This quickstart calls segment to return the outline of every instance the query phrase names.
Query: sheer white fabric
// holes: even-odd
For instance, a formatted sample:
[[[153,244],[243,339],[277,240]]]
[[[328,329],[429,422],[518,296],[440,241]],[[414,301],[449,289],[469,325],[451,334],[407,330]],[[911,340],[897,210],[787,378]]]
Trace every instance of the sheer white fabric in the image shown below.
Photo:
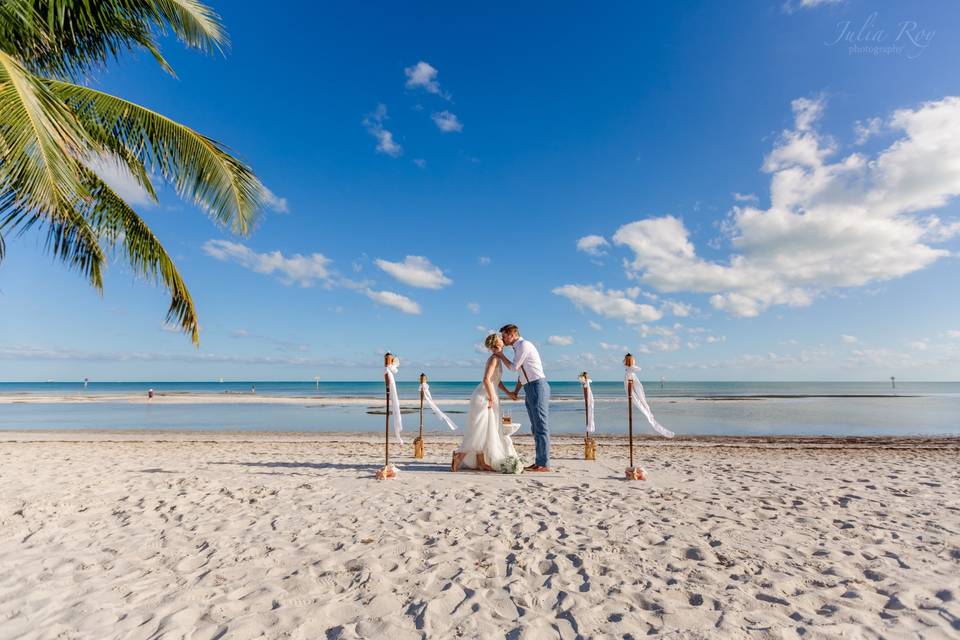
[[[581,376],[580,375],[579,380],[586,392],[586,430],[589,434],[595,432],[595,427],[594,412],[595,408],[594,397],[591,386],[591,381],[589,377]]]
[[[388,379],[388,384],[390,399],[390,410],[393,420],[395,435],[399,444],[403,444],[401,433],[403,428],[402,423],[402,415],[400,409],[400,403],[396,385],[395,376],[398,370],[399,365],[395,363],[386,367],[384,371]]]
[[[504,435],[501,426],[501,410],[498,396],[495,400],[492,408],[488,408],[488,399],[485,387],[481,382],[471,394],[468,414],[462,442],[456,451],[466,454],[460,466],[468,468],[477,468],[477,453],[483,453],[485,462],[495,469],[509,456],[517,457],[517,453],[510,437]],[[492,382],[496,388],[502,378],[502,367],[498,360]]]
[[[442,411],[439,408],[432,398],[429,386],[426,382],[420,384],[420,389],[423,394],[424,401],[436,416],[441,420],[452,430],[456,430],[456,424]]]
[[[667,438],[673,438],[675,434],[659,424],[653,415],[646,399],[643,387],[636,374],[641,370],[640,367],[632,366],[634,367],[626,367],[626,372],[624,385],[626,390],[630,390],[629,380],[633,380],[631,400],[633,404],[647,419],[651,427],[659,434]]]

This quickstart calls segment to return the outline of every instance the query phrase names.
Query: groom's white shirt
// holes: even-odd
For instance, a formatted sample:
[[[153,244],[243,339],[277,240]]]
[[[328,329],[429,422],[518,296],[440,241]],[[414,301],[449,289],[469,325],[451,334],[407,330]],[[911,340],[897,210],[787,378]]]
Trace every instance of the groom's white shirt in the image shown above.
[[[545,378],[545,373],[540,355],[536,347],[531,343],[520,337],[512,346],[515,356],[513,362],[507,367],[511,370],[518,371],[521,384],[525,385],[530,382]]]

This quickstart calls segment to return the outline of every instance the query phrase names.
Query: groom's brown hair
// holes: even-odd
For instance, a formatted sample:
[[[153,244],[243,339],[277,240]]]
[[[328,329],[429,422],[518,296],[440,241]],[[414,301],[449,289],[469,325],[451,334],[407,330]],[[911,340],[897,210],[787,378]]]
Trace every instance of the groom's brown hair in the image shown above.
[[[504,333],[509,334],[515,333],[519,335],[519,329],[517,325],[513,324],[507,324],[500,328],[499,332],[502,334]]]

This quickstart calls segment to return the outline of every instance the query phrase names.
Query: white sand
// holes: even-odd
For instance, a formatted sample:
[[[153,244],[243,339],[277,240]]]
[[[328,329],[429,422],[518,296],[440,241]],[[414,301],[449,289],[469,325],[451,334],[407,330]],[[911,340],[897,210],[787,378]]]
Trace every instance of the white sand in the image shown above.
[[[625,450],[604,439],[596,463],[581,462],[578,443],[555,446],[557,473],[510,476],[445,471],[454,438],[430,437],[426,462],[401,458],[401,478],[380,483],[370,479],[383,446],[361,435],[0,433],[0,638],[457,638],[644,638],[957,638],[960,634],[960,449],[958,441],[862,441],[843,449],[834,441],[644,440],[637,457],[652,475],[648,482],[621,481]],[[518,439],[522,450],[529,452],[529,438]]]

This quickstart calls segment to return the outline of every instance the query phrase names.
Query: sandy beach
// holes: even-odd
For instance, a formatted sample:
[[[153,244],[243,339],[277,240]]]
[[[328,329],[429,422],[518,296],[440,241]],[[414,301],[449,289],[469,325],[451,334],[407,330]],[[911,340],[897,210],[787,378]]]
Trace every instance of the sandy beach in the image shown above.
[[[383,450],[376,437],[356,434],[294,434],[1,432],[0,448],[0,637],[5,638],[636,638],[955,638],[960,636],[960,440],[700,438],[641,442],[636,455],[651,475],[645,483],[620,480],[626,454],[622,438],[601,439],[598,462],[584,462],[575,438],[557,438],[554,473],[514,476],[446,471],[455,437],[430,435],[425,461],[411,460],[412,445],[394,449],[402,476],[382,483],[371,479]],[[529,455],[531,439],[521,436],[517,445]]]

